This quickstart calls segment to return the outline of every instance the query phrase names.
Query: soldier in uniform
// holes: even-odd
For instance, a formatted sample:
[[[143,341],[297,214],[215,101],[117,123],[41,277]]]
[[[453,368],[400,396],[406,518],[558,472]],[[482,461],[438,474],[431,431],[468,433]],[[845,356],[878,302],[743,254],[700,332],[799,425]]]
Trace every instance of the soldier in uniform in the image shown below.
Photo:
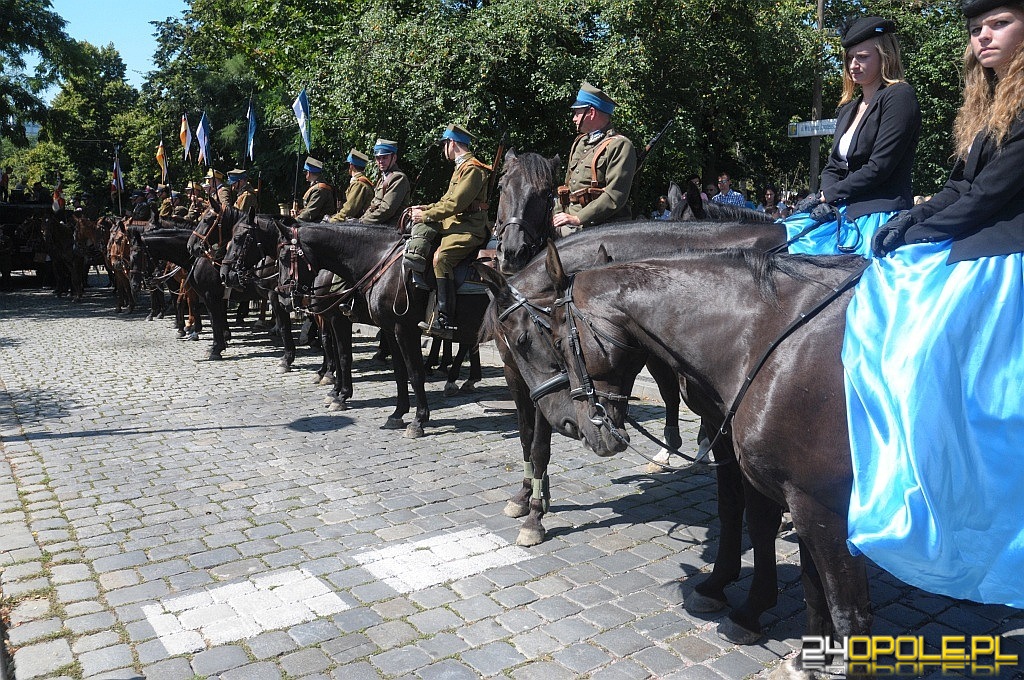
[[[205,177],[207,190],[210,197],[216,197],[217,201],[223,206],[230,206],[234,204],[234,195],[225,182],[225,175],[221,172],[210,168]]]
[[[431,252],[437,248],[433,256],[433,268],[437,283],[437,313],[430,323],[423,322],[419,325],[428,335],[449,339],[453,338],[456,297],[454,275],[454,266],[485,242],[488,236],[487,219],[487,195],[491,167],[476,159],[470,149],[474,137],[459,125],[449,125],[442,134],[443,156],[456,164],[447,192],[439,201],[428,206],[413,206],[411,216],[413,224],[410,240],[406,243],[405,264],[411,269],[413,284],[424,289],[429,287],[422,274],[431,261]]]
[[[235,200],[233,206],[240,211],[248,213],[250,209],[257,207],[257,197],[255,192],[249,184],[247,178],[247,171],[240,169],[234,169],[228,173],[228,184],[234,192],[235,196]]]
[[[136,190],[131,194],[132,205],[130,209],[131,220],[137,222],[147,222],[150,218],[152,213],[149,205],[146,200],[146,195],[144,191],[140,190]]]
[[[359,219],[365,211],[373,197],[373,184],[370,179],[365,176],[364,171],[369,161],[369,157],[353,148],[346,157],[349,165],[350,182],[345,195],[345,202],[341,209],[330,218],[330,222],[341,222],[347,219]]]
[[[579,134],[574,142],[570,153],[565,184],[558,189],[559,201],[553,216],[553,225],[562,237],[583,228],[630,217],[628,200],[637,164],[637,154],[630,140],[616,132],[610,124],[615,102],[598,88],[583,82],[572,106],[572,118]]]
[[[373,197],[368,207],[360,219],[365,223],[380,224],[396,223],[402,212],[409,205],[411,193],[411,183],[406,175],[398,166],[398,145],[395,141],[378,138],[373,148],[375,161],[379,171],[379,175],[374,187]]]
[[[188,192],[189,204],[187,207],[186,219],[197,222],[208,206],[205,197],[205,191],[202,185],[194,181],[190,181],[187,188]]]
[[[172,190],[171,195],[172,212],[171,216],[174,218],[183,219],[187,218],[188,212],[188,208],[182,204],[182,197],[180,193]]]
[[[171,189],[169,185],[161,184],[157,186],[157,193],[160,200],[159,209],[158,213],[160,218],[170,217],[172,216],[173,208],[171,198]]]
[[[310,185],[302,198],[302,205],[301,210],[298,201],[294,204],[291,212],[293,217],[301,221],[320,222],[326,216],[332,214],[336,209],[336,205],[333,188],[327,183],[321,180],[323,162],[308,156],[304,165],[306,179]]]

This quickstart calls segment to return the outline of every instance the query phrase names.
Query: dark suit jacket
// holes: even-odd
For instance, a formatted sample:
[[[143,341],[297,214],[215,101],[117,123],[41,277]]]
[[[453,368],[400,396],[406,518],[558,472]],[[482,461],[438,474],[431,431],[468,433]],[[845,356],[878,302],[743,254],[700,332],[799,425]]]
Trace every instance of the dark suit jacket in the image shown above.
[[[958,160],[944,188],[929,201],[914,208],[912,213],[917,223],[906,232],[907,243],[954,239],[948,262],[954,262],[1024,251],[1024,182],[1021,174],[1024,167],[1024,114],[1020,114],[1011,127],[1000,148],[996,148],[996,142],[983,131],[976,136],[966,160]]]
[[[861,101],[860,97],[842,106],[837,113],[837,124],[832,151],[821,177],[822,192],[830,204],[847,204],[847,215],[850,220],[870,213],[906,210],[912,207],[911,175],[921,124],[920,109],[912,87],[905,83],[897,83],[880,89],[870,104],[853,136],[845,168],[837,155],[839,140],[851,125]]]

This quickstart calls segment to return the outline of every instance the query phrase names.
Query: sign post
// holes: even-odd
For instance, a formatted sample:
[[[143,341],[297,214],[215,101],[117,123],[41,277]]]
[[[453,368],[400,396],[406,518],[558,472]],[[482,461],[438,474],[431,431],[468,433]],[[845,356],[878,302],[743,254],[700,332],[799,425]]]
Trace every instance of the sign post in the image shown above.
[[[837,119],[827,119],[823,120],[818,120],[795,122],[788,123],[788,136],[792,138],[801,137],[815,137],[835,134]]]

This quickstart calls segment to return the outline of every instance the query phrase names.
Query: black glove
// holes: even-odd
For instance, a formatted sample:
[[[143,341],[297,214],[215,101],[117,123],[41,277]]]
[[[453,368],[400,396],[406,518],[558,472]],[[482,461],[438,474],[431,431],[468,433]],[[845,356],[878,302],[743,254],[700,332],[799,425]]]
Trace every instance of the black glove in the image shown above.
[[[903,211],[882,226],[875,234],[872,240],[872,252],[877,257],[883,257],[888,253],[893,251],[899,247],[906,244],[905,236],[910,227],[914,225],[916,221],[910,211]]]
[[[797,203],[794,209],[794,213],[808,213],[816,207],[816,206],[821,205],[819,195],[812,195],[803,199]]]
[[[829,203],[818,203],[814,208],[810,210],[809,217],[816,222],[821,223],[832,221],[835,215],[835,210]]]

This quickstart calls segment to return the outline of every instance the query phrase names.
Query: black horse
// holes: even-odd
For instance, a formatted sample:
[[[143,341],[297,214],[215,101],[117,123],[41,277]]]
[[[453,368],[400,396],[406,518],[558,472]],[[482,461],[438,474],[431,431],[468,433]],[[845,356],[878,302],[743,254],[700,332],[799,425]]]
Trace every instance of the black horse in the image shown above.
[[[485,320],[485,332],[492,335],[503,358],[505,374],[517,406],[525,470],[523,487],[508,503],[505,514],[515,517],[527,515],[517,543],[531,545],[544,540],[542,520],[549,502],[547,468],[549,463],[552,426],[566,436],[577,437],[576,417],[550,336],[548,315],[556,297],[542,260],[535,260],[508,283],[500,274],[483,272],[492,290],[493,303]],[[608,262],[682,251],[707,244],[738,243],[764,248],[784,242],[784,231],[780,225],[751,222],[674,224],[655,222],[606,225],[561,240],[558,251],[569,269],[576,270]],[[725,587],[739,577],[744,507],[743,483],[735,465],[716,468],[719,491],[718,506],[722,529],[714,571],[688,596],[686,606],[690,611],[709,611],[726,607]],[[755,544],[755,578],[747,602],[729,615],[739,627],[723,626],[720,632],[731,641],[749,643],[760,636],[759,614],[775,604],[776,587],[774,537],[779,525],[779,510],[766,510],[755,501],[746,503],[748,510],[748,527]],[[678,419],[679,387],[674,369],[654,359],[647,366],[658,383],[667,406],[665,438],[675,447],[681,442],[676,425]],[[715,441],[715,456],[718,461],[735,459],[728,437]],[[700,395],[687,394],[692,408]]]
[[[171,226],[155,229],[132,225],[125,227],[130,248],[129,261],[129,276],[133,297],[144,287],[151,292],[154,308],[158,304],[156,295],[159,291],[159,306],[162,311],[162,285],[177,284],[178,290],[174,294],[175,298],[176,322],[179,337],[197,340],[202,323],[198,308],[200,301],[198,293],[186,286],[186,276],[193,262],[187,246],[193,232],[191,225],[184,227]],[[164,271],[164,263],[171,263],[175,267],[169,272]],[[188,312],[188,322],[184,321],[186,308]]]
[[[427,303],[427,293],[407,284],[407,277],[401,262],[402,236],[391,226],[362,224],[357,222],[326,225],[303,223],[290,226],[278,221],[283,245],[279,260],[281,289],[295,295],[314,294],[314,278],[321,269],[330,270],[358,287],[355,298],[362,296],[370,322],[380,327],[390,347],[398,392],[397,408],[389,417],[384,427],[388,429],[406,428],[405,437],[422,437],[429,412],[424,386],[425,378],[418,323],[424,319]],[[456,320],[458,327],[455,340],[460,344],[460,355],[474,346],[488,299],[482,295],[460,296]],[[410,408],[408,387],[411,380],[416,402],[414,420],[406,426],[403,418]]]
[[[851,284],[866,265],[861,257],[778,257],[750,251],[698,252],[667,258],[617,264],[568,276],[556,249],[549,245],[545,267],[561,302],[552,317],[553,334],[571,385],[594,385],[601,395],[577,400],[575,423],[587,446],[602,456],[623,450],[624,395],[649,354],[673,366],[692,390],[706,396],[702,416],[722,419],[720,429],[730,431],[744,479],[774,502],[788,508],[800,540],[801,563],[810,634],[839,636],[868,635],[872,620],[864,560],[851,555],[846,545],[848,506],[852,481],[841,351]],[[831,298],[818,314],[800,326],[798,320]],[[749,375],[767,353],[762,369],[751,379]],[[749,385],[742,403],[732,399]],[[735,413],[730,422],[722,416]]]

